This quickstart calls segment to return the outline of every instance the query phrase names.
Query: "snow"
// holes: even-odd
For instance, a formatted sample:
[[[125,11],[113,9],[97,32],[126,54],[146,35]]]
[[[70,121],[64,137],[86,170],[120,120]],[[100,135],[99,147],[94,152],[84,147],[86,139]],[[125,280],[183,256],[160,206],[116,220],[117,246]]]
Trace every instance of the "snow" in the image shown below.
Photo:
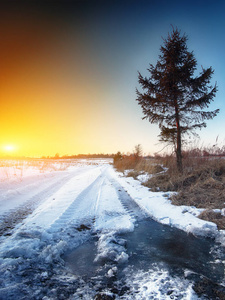
[[[117,267],[114,267],[110,269],[107,274],[108,274],[109,277],[113,277],[117,271]]]
[[[156,220],[162,223],[177,227],[182,230],[198,235],[208,235],[215,234],[217,230],[215,224],[197,218],[200,211],[193,207],[177,206],[173,206],[167,198],[170,193],[152,192],[140,183],[148,178],[146,174],[141,175],[140,180],[134,180],[133,178],[122,176],[115,172],[112,167],[108,166],[106,160],[79,160],[78,164],[70,164],[66,167],[65,163],[60,167],[59,163],[50,163],[43,173],[43,161],[40,169],[34,166],[22,164],[23,172],[22,178],[11,178],[11,183],[5,181],[5,177],[0,177],[0,191],[1,195],[0,202],[1,215],[6,214],[12,209],[24,204],[28,200],[37,194],[42,192],[44,188],[48,189],[50,184],[57,184],[65,175],[72,174],[71,179],[49,197],[46,192],[46,200],[26,221],[27,226],[30,224],[40,226],[46,229],[60,217],[67,220],[87,216],[96,216],[95,226],[96,230],[108,230],[116,225],[116,230],[133,230],[133,224],[132,219],[126,217],[126,213],[123,206],[119,200],[116,192],[109,179],[104,178],[102,182],[95,183],[98,195],[97,199],[90,199],[93,193],[90,193],[89,199],[90,205],[87,211],[85,204],[82,206],[79,202],[79,210],[76,206],[76,215],[72,214],[73,209],[69,207],[78,196],[100,175],[101,170],[95,167],[101,165],[101,169],[106,165],[111,176],[117,180],[120,184],[144,211]],[[5,166],[1,168],[1,174],[4,174],[3,169],[7,168],[7,173],[11,174],[15,167]],[[100,195],[104,200],[99,207],[98,203]],[[57,231],[56,223],[54,226]],[[65,171],[57,171],[60,169]]]
[[[167,271],[163,271],[156,267],[153,270],[146,272],[141,271],[134,274],[131,270],[127,269],[127,273],[132,274],[128,278],[126,284],[132,287],[131,300],[133,296],[136,300],[148,299],[160,299],[165,300],[176,299],[191,300],[195,300],[199,299],[194,292],[189,281],[187,280],[180,280],[179,278],[171,276]]]
[[[2,160],[0,166],[0,181],[13,181],[24,180],[24,178],[39,175],[45,173],[45,174],[59,170],[63,170],[68,167],[68,163],[63,163],[57,162],[53,160],[52,161],[38,160],[10,160]]]
[[[98,196],[98,202],[100,197],[105,200],[101,202],[101,205],[98,205],[99,203],[97,203],[95,226],[95,229],[101,231],[108,231],[112,230],[119,231],[131,231],[134,229],[134,225],[129,215],[128,217],[126,211],[119,200],[118,196],[115,189],[107,178],[104,181],[104,186],[103,184],[99,193],[102,194]]]
[[[143,173],[145,174],[141,174],[137,176],[137,179],[142,183],[144,183],[148,181],[152,176],[152,175],[148,173]]]
[[[152,192],[146,187],[141,185],[141,182],[130,177],[126,178],[121,175],[118,178],[118,180],[121,185],[132,197],[141,208],[145,211],[153,218],[161,223],[173,226],[180,229],[192,234],[196,235],[209,236],[215,236],[217,233],[217,227],[215,223],[210,222],[199,219],[197,216],[201,212],[195,208],[191,208],[184,206],[174,206],[167,198],[170,193],[158,192]],[[111,168],[111,174],[114,178],[118,176]]]
[[[138,205],[139,209],[159,222],[176,227],[189,233],[202,236],[215,236],[218,232],[215,224],[197,218],[199,212],[196,208],[173,206],[167,198],[169,193],[150,192],[148,188],[141,185],[140,181],[125,177],[115,171],[108,160],[80,160],[61,166],[57,163],[53,163],[43,173],[34,166],[29,165],[27,172],[25,166],[22,176],[1,177],[0,182],[0,221],[6,228],[6,234],[0,237],[0,299],[15,299],[15,294],[19,300],[32,294],[34,299],[53,299],[60,298],[58,293],[62,292],[65,298],[69,297],[73,292],[72,286],[77,286],[79,280],[66,269],[62,256],[69,251],[80,246],[92,238],[93,233],[97,239],[95,243],[97,251],[95,258],[96,263],[111,262],[103,268],[107,278],[114,278],[118,272],[119,266],[124,265],[130,260],[126,248],[126,240],[117,237],[121,232],[133,232],[138,214],[123,203],[118,186],[125,190]],[[133,288],[134,299],[148,299],[153,296],[162,299],[172,299],[163,292],[169,289],[173,290],[173,295],[182,290],[183,299],[196,299],[189,281],[171,277],[166,271],[151,271],[147,274],[140,270],[138,274],[127,271],[127,285]],[[8,224],[17,216],[13,214],[22,208],[26,208],[22,219],[18,219],[17,223],[12,223],[12,228],[7,231]],[[92,288],[83,284],[83,290],[79,292],[88,299],[93,299],[94,293]],[[68,287],[63,292],[59,289],[61,285]],[[51,289],[47,284],[51,278],[52,285]],[[8,165],[7,174],[12,174]],[[76,288],[77,296],[80,288]],[[0,174],[5,174],[2,169]]]
[[[51,231],[57,231],[61,225],[62,221],[64,224],[75,218],[77,219],[83,216],[88,214],[86,207],[76,207],[76,215],[73,214],[74,199],[78,198],[81,193],[99,176],[101,170],[90,170],[89,172],[82,174],[72,178],[55,193],[49,198],[26,220],[25,226],[27,227],[36,225],[44,229],[47,229],[51,227]],[[92,212],[90,210],[90,215]]]

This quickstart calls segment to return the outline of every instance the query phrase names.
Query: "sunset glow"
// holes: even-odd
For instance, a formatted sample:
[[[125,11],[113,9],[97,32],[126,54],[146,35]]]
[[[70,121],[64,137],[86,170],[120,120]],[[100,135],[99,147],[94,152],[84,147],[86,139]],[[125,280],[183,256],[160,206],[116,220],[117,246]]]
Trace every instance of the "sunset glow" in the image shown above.
[[[204,1],[199,6],[190,0],[187,5],[177,1],[171,2],[163,1],[164,5],[160,5],[155,1],[88,1],[72,1],[42,2],[39,6],[19,5],[16,10],[9,5],[0,11],[1,29],[1,44],[0,97],[1,101],[0,114],[0,145],[4,145],[1,155],[9,153],[21,156],[53,156],[57,153],[63,155],[101,153],[131,152],[136,144],[141,144],[145,154],[153,154],[164,147],[158,143],[159,128],[142,119],[142,112],[136,101],[135,89],[138,85],[138,71],[144,74],[150,63],[154,64],[158,58],[162,37],[166,37],[171,28],[171,24],[178,27],[189,36],[188,46],[193,50],[199,64],[207,68],[211,65],[215,71],[213,82],[217,81],[219,90],[214,103],[210,109],[220,108],[221,114],[214,121],[210,121],[201,133],[201,143],[214,144],[216,137],[221,141],[225,140],[224,131],[224,85],[225,77],[224,73],[223,32],[225,21],[222,13],[225,9],[223,1],[219,1],[216,11],[213,2],[208,8]],[[213,11],[215,15],[208,17]]]
[[[11,152],[15,150],[15,147],[12,145],[6,145],[5,147],[4,145],[4,150],[7,152]]]
[[[17,154],[18,148],[19,150],[18,146],[11,144],[5,144],[1,146],[0,147],[0,157],[3,156],[14,156],[14,155],[16,156]]]

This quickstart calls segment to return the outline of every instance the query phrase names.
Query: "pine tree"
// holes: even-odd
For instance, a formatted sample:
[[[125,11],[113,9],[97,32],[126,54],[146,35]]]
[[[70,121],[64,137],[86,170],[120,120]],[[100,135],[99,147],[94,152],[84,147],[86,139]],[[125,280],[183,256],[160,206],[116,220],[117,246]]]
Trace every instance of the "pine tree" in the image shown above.
[[[189,52],[187,46],[187,37],[184,33],[182,37],[179,30],[173,28],[172,33],[168,35],[160,49],[161,53],[155,67],[151,63],[149,69],[150,77],[143,77],[139,72],[138,79],[144,93],[137,91],[137,99],[138,103],[142,108],[144,116],[143,119],[147,119],[152,123],[158,124],[160,129],[160,141],[166,142],[174,145],[177,161],[177,167],[180,172],[183,172],[182,161],[182,145],[186,134],[193,133],[195,129],[200,129],[206,126],[205,120],[213,119],[219,113],[219,109],[212,111],[208,111],[209,104],[215,96],[217,89],[217,85],[211,86],[210,82],[214,72],[211,67],[204,69],[203,66],[199,76],[194,74],[197,69],[197,62],[194,56],[193,52]]]

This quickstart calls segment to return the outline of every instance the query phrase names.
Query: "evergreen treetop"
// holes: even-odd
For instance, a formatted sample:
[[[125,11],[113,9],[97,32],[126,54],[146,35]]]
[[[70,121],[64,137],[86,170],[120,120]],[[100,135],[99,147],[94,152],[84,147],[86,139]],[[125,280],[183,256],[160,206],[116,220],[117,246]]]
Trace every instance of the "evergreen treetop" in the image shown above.
[[[178,170],[182,172],[182,144],[184,140],[184,135],[190,132],[194,133],[194,129],[206,127],[206,120],[212,119],[218,114],[219,110],[210,111],[207,109],[215,96],[217,89],[217,85],[212,86],[210,83],[214,70],[210,67],[206,69],[202,68],[199,76],[194,76],[197,69],[197,62],[194,56],[193,52],[189,52],[187,46],[187,37],[184,33],[182,37],[179,30],[174,28],[172,33],[168,35],[160,49],[159,59],[154,67],[151,63],[148,71],[151,77],[143,77],[139,72],[138,76],[139,82],[144,92],[137,91],[137,99],[138,103],[142,108],[144,116],[143,119],[147,119],[152,123],[158,124],[160,129],[160,140],[174,145],[177,158],[177,164]]]

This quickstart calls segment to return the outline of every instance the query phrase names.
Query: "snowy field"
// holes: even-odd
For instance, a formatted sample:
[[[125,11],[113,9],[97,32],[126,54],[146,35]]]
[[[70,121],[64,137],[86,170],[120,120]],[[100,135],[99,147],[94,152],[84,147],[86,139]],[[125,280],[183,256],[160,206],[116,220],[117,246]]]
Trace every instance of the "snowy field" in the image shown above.
[[[199,210],[192,207],[183,207],[172,206],[168,198],[169,193],[156,192],[150,192],[148,188],[142,186],[140,181],[125,177],[114,170],[110,160],[96,160],[89,160],[17,162],[3,162],[0,167],[0,273],[0,299],[102,299],[100,295],[108,295],[108,299],[199,299],[192,288],[192,282],[187,276],[192,270],[185,269],[183,276],[172,275],[165,266],[159,263],[153,263],[150,270],[140,269],[134,272],[129,262],[131,255],[127,249],[126,234],[134,232],[140,221],[150,217],[164,226],[168,225],[199,237],[215,237],[223,243],[223,232],[219,233],[215,224],[198,219]],[[76,257],[83,260],[75,263],[72,271],[70,254],[74,251]]]

